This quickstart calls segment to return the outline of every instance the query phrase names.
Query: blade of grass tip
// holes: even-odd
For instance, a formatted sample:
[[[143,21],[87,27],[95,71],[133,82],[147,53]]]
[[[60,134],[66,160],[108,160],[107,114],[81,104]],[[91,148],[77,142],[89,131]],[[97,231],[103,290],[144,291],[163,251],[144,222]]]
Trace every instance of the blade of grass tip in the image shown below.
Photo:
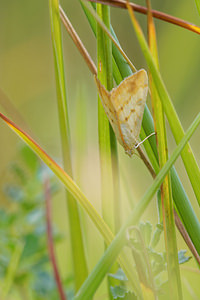
[[[50,189],[49,182],[44,173],[44,196],[45,200],[46,220],[46,227],[47,237],[47,241],[49,252],[49,256],[52,266],[55,280],[60,298],[62,300],[67,300],[67,296],[66,296],[63,288],[62,283],[57,264],[55,252],[54,248],[53,235],[52,230],[51,203],[51,194]]]
[[[169,15],[159,11],[153,10],[152,11],[153,17],[170,23],[181,27],[191,31],[195,33],[200,34],[200,27],[196,25],[189,22],[183,20],[179,18]],[[89,0],[89,1],[97,3],[101,3],[107,5],[109,5],[114,7],[125,8],[126,10],[126,1],[124,0]],[[131,7],[136,11],[143,14],[147,14],[147,8],[136,4],[134,3],[130,3]],[[197,1],[199,0],[194,0]]]
[[[200,241],[199,237],[200,233],[200,224],[196,215],[191,205],[187,195],[182,184],[174,167],[173,166],[170,172],[172,185],[173,198],[175,202],[176,207],[180,216],[189,235],[196,249],[200,254]],[[130,67],[125,60],[116,47],[113,44],[112,48],[113,56],[113,60],[116,64],[119,71],[123,79],[128,76],[132,74]],[[140,138],[142,140],[152,132],[154,131],[153,120],[149,110],[146,105],[145,107],[142,124],[142,128]],[[149,157],[152,164],[154,168],[158,174],[158,163],[155,164],[155,160],[159,161],[158,160],[157,148],[156,144],[155,137],[153,137],[143,144],[148,154],[149,154],[147,147],[148,144],[150,144],[152,151]],[[84,6],[82,6],[94,33],[96,36],[96,22],[94,19]],[[120,76],[118,81],[118,77],[114,75],[115,80],[118,85],[121,81]],[[119,43],[117,39],[113,29],[111,28],[112,33],[116,41]],[[154,153],[155,159],[152,159]],[[113,68],[114,73],[116,68]],[[145,136],[143,133],[144,130]]]
[[[57,90],[57,98],[59,118],[61,139],[63,159],[64,169],[72,176],[71,156],[70,149],[70,134],[68,112],[66,96],[65,81],[63,59],[62,47],[61,34],[59,12],[59,0],[49,0],[50,15],[52,40],[54,57],[55,69],[56,84]],[[77,203],[70,193],[66,192],[69,222],[70,226],[70,234],[72,254],[73,260],[73,264],[75,279],[75,289],[77,290],[88,275],[87,265],[86,260],[81,229],[80,218]]]
[[[129,217],[111,243],[100,260],[81,287],[73,300],[82,300],[91,299],[104,277],[126,243],[126,232],[128,227],[136,224],[147,207],[157,190],[160,186],[165,177],[185,146],[200,123],[200,112],[189,128],[181,141],[177,146],[173,152],[171,156],[167,162],[160,171],[156,178],[141,200],[132,211]]]
[[[132,22],[134,28],[140,45],[147,63],[150,70],[158,93],[161,101],[170,126],[172,132],[176,142],[178,144],[181,139],[184,135],[184,131],[181,124],[173,105],[169,95],[165,87],[164,83],[152,57],[151,52],[150,52],[144,36],[139,24],[136,19],[133,11],[127,1],[127,6]],[[181,155],[182,159],[190,181],[197,200],[200,206],[200,184],[199,186],[200,178],[200,171],[196,161],[189,143],[185,148]]]
[[[196,6],[200,17],[200,0],[195,0]]]
[[[67,189],[83,208],[89,216],[96,227],[103,237],[107,245],[111,243],[114,237],[114,236],[107,224],[103,220],[98,213],[75,183],[65,171],[51,158],[47,154],[31,137],[10,120],[4,115],[0,112],[0,118],[20,137],[38,156],[52,171],[64,185],[66,189]],[[139,294],[139,289],[137,283],[137,279],[131,266],[129,262],[123,254],[119,258],[119,262],[124,271],[133,287]]]
[[[163,219],[165,239],[165,244],[167,259],[168,279],[172,297],[174,299],[182,299],[182,294],[178,256],[175,227],[172,196],[171,190],[170,175],[168,174],[163,181],[161,188],[161,201],[162,205]],[[149,76],[150,82],[151,97],[154,115],[154,119],[157,136],[156,134],[157,140],[159,157],[160,167],[162,168],[166,163],[168,158],[167,145],[166,130],[165,125],[164,113],[161,102],[158,95],[150,72]],[[148,32],[149,48],[152,54],[152,56],[158,69],[159,69],[156,35],[155,27],[153,21],[151,10],[150,0],[147,0],[148,16]]]

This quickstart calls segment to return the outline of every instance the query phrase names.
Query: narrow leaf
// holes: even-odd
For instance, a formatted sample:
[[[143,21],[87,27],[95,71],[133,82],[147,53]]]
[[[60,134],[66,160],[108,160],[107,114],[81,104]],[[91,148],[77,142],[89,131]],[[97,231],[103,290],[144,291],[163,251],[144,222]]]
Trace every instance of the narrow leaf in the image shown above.
[[[195,0],[197,9],[200,16],[200,0]]]
[[[161,170],[154,181],[141,200],[133,210],[129,217],[116,236],[104,254],[86,280],[76,295],[74,300],[83,300],[92,298],[97,288],[100,284],[106,274],[127,241],[126,238],[126,232],[128,227],[132,225],[136,224],[148,205],[167,174],[172,166],[191,137],[200,122],[200,112],[187,131],[184,137],[173,152],[170,158]]]

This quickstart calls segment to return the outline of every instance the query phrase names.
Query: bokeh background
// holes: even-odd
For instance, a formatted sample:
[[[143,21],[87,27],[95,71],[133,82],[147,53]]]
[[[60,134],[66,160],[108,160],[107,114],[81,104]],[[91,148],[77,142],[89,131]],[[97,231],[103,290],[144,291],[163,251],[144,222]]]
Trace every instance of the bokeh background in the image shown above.
[[[30,132],[41,146],[55,159],[61,164],[60,137],[59,133],[52,48],[50,30],[48,1],[39,1],[12,0],[8,1],[0,1],[0,88],[7,96],[12,104],[27,124]],[[100,182],[98,148],[97,101],[97,94],[93,78],[83,60],[62,25],[65,70],[70,122],[74,172],[76,181],[97,209],[100,209]],[[200,74],[200,40],[197,34],[155,19],[161,73],[172,99],[184,128],[188,128],[200,109],[200,86],[199,82]],[[152,180],[139,158],[135,156],[131,159],[125,155],[123,150],[119,145],[120,162],[122,177],[122,195],[124,206],[123,211],[124,217],[129,213],[126,190],[128,189],[134,202],[138,201]],[[9,202],[4,192],[4,186],[9,177],[9,167],[12,162],[18,160],[18,154],[22,143],[16,135],[0,120],[0,204],[9,209]],[[125,10],[111,8],[113,27],[124,50],[138,69],[146,66],[143,56],[137,41],[128,15]],[[62,185],[53,200],[53,215],[55,224],[64,235],[64,240],[57,247],[57,252],[60,267],[63,277],[70,268],[70,248],[68,242],[68,228],[66,206]],[[62,6],[92,57],[96,63],[96,42],[90,27],[78,1],[61,1]],[[194,1],[161,1],[151,0],[153,8],[178,17],[196,24],[200,22]],[[86,234],[88,256],[90,260],[90,269],[95,265],[103,250],[103,244],[99,235],[87,219],[86,226],[91,230]],[[180,158],[175,165],[179,175],[197,214],[199,217],[199,209]],[[198,163],[200,163],[200,130],[198,129],[190,141]],[[143,219],[156,224],[155,203],[152,203]],[[1,99],[0,104],[0,110],[20,125],[24,125],[10,109],[6,109]],[[168,127],[169,151],[171,152],[175,145],[173,138]],[[146,16],[136,14],[139,20],[146,34]],[[180,247],[186,247],[179,236]],[[145,5],[145,1],[137,1],[137,3]]]

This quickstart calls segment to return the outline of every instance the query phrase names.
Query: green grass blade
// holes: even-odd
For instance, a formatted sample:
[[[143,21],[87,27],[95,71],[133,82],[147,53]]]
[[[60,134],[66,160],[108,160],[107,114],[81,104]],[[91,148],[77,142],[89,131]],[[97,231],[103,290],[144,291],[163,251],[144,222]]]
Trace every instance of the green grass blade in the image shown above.
[[[67,173],[51,158],[48,155],[32,138],[1,113],[0,114],[0,118],[23,140],[38,156],[52,171],[64,185],[65,187],[72,195],[83,208],[89,216],[96,227],[101,234],[105,242],[108,246],[112,241],[114,236],[109,227],[100,216],[96,210],[91,204],[90,202]],[[125,272],[135,290],[139,292],[137,285],[137,279],[129,263],[124,255],[119,256],[119,262],[121,266]]]
[[[165,177],[185,146],[200,123],[200,113],[198,115],[189,128],[181,141],[173,152],[171,156],[159,173],[151,186],[147,191],[141,200],[136,206],[132,212],[128,219],[120,230],[98,263],[88,277],[76,295],[74,300],[82,300],[91,299],[104,277],[126,243],[126,231],[129,226],[136,224],[150,202],[152,198],[161,184]]]
[[[161,186],[161,193],[164,230],[165,232],[165,244],[167,259],[168,278],[169,284],[171,291],[171,295],[173,299],[182,299],[182,292],[178,259],[178,255],[176,237],[175,225],[173,209],[173,204],[170,177],[169,173],[165,178]],[[164,166],[167,161],[168,157],[167,139],[166,134],[165,121],[163,108],[160,100],[150,72],[149,77],[152,104],[154,115],[154,119],[156,131],[157,135],[156,134],[158,148],[160,168]],[[151,11],[150,0],[147,0],[148,14],[148,36],[149,48],[156,63],[157,68],[159,69],[157,46],[156,37],[156,32]]]
[[[119,175],[117,151],[117,144],[115,135],[107,119],[105,121],[105,112],[99,98],[98,105],[98,114],[99,144],[101,168],[101,186],[102,212],[104,220],[110,227],[113,232],[117,232],[121,212],[120,208]],[[112,54],[112,47],[111,40],[105,34],[101,28],[97,24],[97,36],[98,70],[98,76],[103,83],[104,81],[104,86],[110,91],[113,87]],[[110,28],[110,7],[99,4],[96,7],[99,16],[107,28]],[[112,299],[110,292],[110,287],[116,284],[115,280],[108,276],[108,286],[109,298]],[[112,273],[116,272],[118,268],[118,264],[112,266]]]
[[[152,56],[149,49],[142,31],[138,23],[130,6],[127,3],[128,8],[135,31],[139,42],[147,63],[152,75],[157,91],[162,102],[163,107],[165,112],[174,137],[177,145],[184,135],[184,131],[181,124],[166,88]],[[188,143],[185,148],[181,155],[189,178],[195,194],[198,202],[200,206],[200,184],[199,186],[200,178],[200,171],[194,156],[191,148]]]
[[[115,135],[112,128],[110,124],[109,125],[110,139],[111,155],[112,169],[113,185],[114,209],[113,207],[114,219],[114,232],[117,232],[120,227],[121,214],[120,205],[120,187],[119,176],[120,178],[119,171],[118,156],[117,147],[117,143]],[[106,63],[107,90],[112,90],[113,86],[113,76],[112,55],[112,43],[108,36],[104,34],[105,53]],[[109,30],[110,32],[110,10],[109,6],[102,6],[103,18],[103,20],[106,26]]]
[[[173,197],[178,213],[181,217],[183,223],[193,243],[199,254],[200,254],[200,241],[199,237],[200,235],[200,224],[194,211],[192,207],[182,184],[176,171],[174,167],[170,171],[171,176],[172,188]],[[116,63],[116,68],[113,68],[114,73],[114,77],[118,85],[121,81],[121,78],[125,79],[124,78],[132,74],[132,70],[116,47],[114,44],[112,48],[113,56],[113,67]],[[145,107],[142,124],[141,137],[141,141],[152,132],[154,131],[154,127],[152,117],[149,110],[147,106]],[[159,160],[158,159],[157,148],[155,138],[150,138],[144,145],[148,155],[149,154],[147,146],[150,144],[152,150],[149,156],[149,158],[157,174],[158,170],[158,163],[155,162]],[[96,36],[96,28],[95,26],[96,22],[87,9],[83,6],[84,11],[86,15],[94,33]],[[117,39],[115,36],[114,32],[111,28],[112,33],[116,41]],[[117,75],[115,74],[117,69]]]
[[[49,0],[50,15],[51,27],[51,32],[53,49],[55,69],[55,73],[57,94],[57,100],[59,117],[61,140],[62,150],[64,169],[72,176],[71,154],[70,151],[70,134],[68,112],[66,95],[65,80],[64,70],[63,57],[60,22],[59,13],[59,0]],[[70,229],[70,233],[71,245],[75,278],[75,284],[76,290],[78,289],[87,276],[88,273],[86,259],[84,249],[79,213],[77,203],[70,193],[66,192],[67,200],[68,214]]]
[[[6,274],[2,285],[1,292],[1,298],[2,300],[6,300],[9,292],[11,290],[12,284],[14,284],[15,277],[19,263],[24,247],[24,245],[20,243],[17,243],[14,248],[12,256],[8,266]]]

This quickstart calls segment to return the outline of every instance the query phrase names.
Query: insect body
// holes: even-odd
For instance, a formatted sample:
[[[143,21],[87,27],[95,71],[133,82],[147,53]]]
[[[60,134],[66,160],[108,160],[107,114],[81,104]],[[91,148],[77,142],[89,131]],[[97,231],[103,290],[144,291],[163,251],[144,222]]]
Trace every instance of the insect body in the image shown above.
[[[113,88],[109,93],[96,77],[95,78],[103,106],[112,127],[119,142],[124,148],[126,153],[130,156],[134,153],[134,149],[138,142],[144,110],[148,89],[148,78],[147,73],[143,68],[130,76],[126,78],[115,88]]]

